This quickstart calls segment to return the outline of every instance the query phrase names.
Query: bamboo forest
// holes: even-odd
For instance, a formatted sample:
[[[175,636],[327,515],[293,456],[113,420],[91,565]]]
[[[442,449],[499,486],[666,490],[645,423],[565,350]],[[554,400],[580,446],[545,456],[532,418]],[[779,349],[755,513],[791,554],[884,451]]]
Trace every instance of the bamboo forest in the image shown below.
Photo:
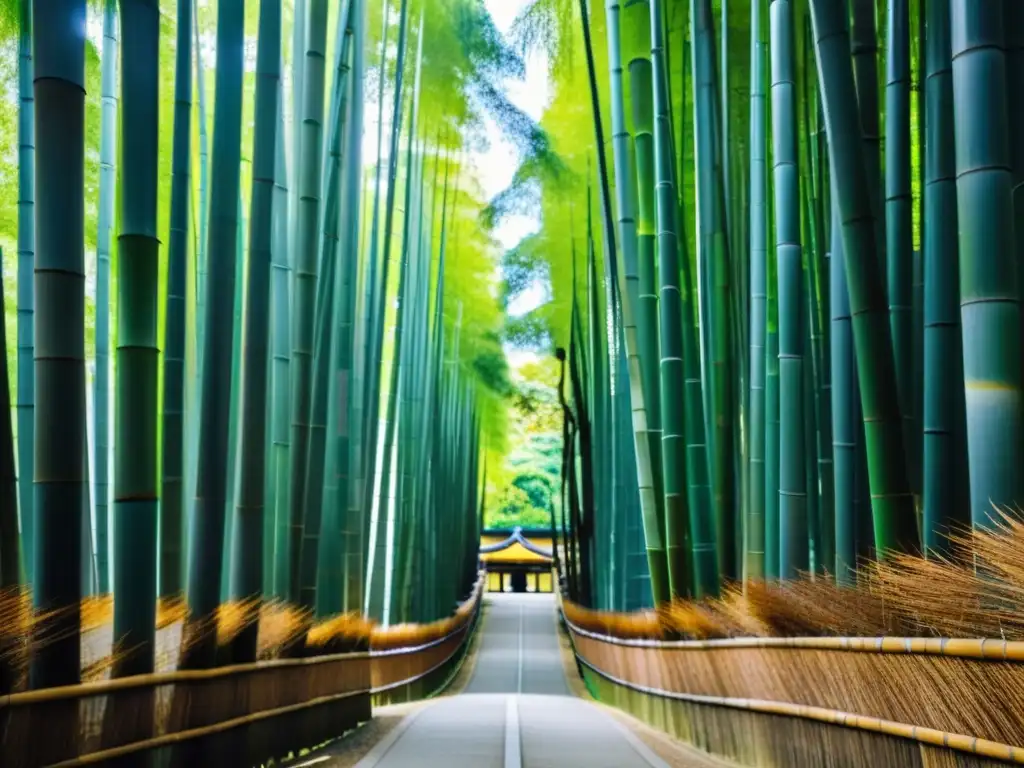
[[[0,0],[0,599],[0,766],[454,766],[749,766],[759,768],[984,768],[1024,760],[1024,0]]]

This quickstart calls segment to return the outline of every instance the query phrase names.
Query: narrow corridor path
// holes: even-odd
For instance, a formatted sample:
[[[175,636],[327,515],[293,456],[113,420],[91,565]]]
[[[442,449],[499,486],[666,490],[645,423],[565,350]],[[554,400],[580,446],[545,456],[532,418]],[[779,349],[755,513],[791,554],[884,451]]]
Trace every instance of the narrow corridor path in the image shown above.
[[[356,768],[604,768],[667,768],[668,764],[656,755],[621,723],[598,706],[571,695],[561,659],[554,600],[551,594],[489,594],[474,672],[462,695],[439,699],[411,713],[358,763]]]

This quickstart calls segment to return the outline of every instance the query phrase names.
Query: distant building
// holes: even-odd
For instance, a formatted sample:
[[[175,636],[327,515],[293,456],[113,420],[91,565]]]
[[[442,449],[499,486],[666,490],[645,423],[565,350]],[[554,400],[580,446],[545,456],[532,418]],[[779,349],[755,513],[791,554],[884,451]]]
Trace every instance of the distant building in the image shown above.
[[[481,534],[480,557],[481,563],[487,572],[487,591],[492,592],[552,592],[552,542],[550,532],[538,531],[524,531],[518,526],[513,529],[485,529]]]

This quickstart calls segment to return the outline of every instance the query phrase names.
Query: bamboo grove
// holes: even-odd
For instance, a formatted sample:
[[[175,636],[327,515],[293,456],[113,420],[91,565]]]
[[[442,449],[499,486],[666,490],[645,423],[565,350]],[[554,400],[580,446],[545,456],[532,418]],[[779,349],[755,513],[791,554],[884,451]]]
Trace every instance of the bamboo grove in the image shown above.
[[[3,280],[16,288],[16,349],[4,357],[6,414],[0,457],[2,554],[4,687],[65,685],[81,681],[83,616],[89,597],[112,593],[113,676],[153,672],[159,620],[183,606],[189,613],[180,667],[196,668],[255,659],[260,603],[290,606],[304,628],[281,653],[303,655],[311,623],[340,614],[365,614],[383,625],[448,617],[475,582],[486,450],[500,450],[506,375],[493,273],[493,244],[478,215],[482,205],[465,138],[489,115],[514,141],[541,143],[544,135],[504,99],[499,80],[523,67],[480,4],[466,0],[221,1],[25,0],[2,8],[17,47],[18,125],[17,271]],[[218,646],[215,618],[232,606],[243,617],[228,647]],[[31,662],[27,682],[16,667],[28,633]],[[18,612],[30,594],[33,619]]]
[[[517,248],[514,262],[550,276],[552,300],[516,322],[536,343],[562,346],[566,449],[563,464],[565,511],[559,519],[564,579],[574,602],[617,611],[684,598],[716,597],[728,582],[828,577],[842,586],[856,585],[869,564],[899,555],[946,556],[958,529],[995,530],[1001,514],[1018,515],[1021,502],[1021,312],[1024,55],[1020,3],[957,0],[536,0],[518,20],[523,44],[541,46],[554,61],[553,97],[541,122],[571,172],[558,179],[540,170],[514,182],[498,214],[537,200],[543,216],[541,229]]]

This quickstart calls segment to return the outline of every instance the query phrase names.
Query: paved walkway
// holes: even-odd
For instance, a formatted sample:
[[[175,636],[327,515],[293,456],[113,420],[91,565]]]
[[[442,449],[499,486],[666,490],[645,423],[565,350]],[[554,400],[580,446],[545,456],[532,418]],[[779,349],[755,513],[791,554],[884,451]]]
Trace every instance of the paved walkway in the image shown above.
[[[473,676],[462,695],[439,699],[409,715],[359,762],[355,768],[603,768],[669,768],[617,720],[589,702],[571,696],[562,666],[553,595],[487,595],[488,606]]]

